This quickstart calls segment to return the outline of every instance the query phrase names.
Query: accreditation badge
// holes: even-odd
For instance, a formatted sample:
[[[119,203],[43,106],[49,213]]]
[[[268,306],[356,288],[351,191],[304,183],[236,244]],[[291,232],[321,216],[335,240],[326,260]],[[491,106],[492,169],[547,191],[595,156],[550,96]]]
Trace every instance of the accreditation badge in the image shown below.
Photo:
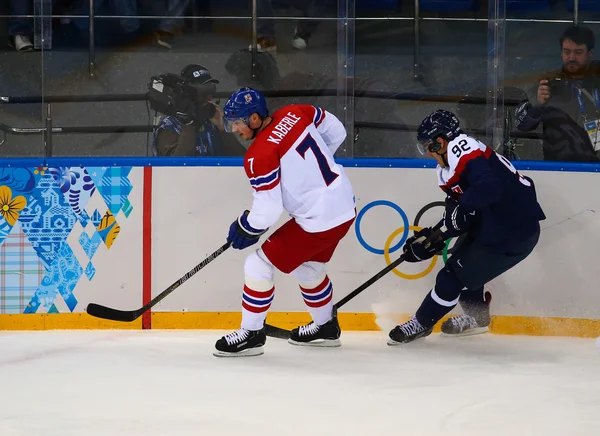
[[[600,150],[600,137],[598,137],[598,133],[600,120],[594,120],[585,123],[584,126],[587,132],[595,151]]]

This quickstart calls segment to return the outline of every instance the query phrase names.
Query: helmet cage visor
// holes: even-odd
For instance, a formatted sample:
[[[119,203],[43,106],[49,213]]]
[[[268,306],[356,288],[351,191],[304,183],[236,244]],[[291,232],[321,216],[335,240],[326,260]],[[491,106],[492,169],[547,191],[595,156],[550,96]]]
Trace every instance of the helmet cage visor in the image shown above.
[[[236,126],[240,126],[244,125],[249,127],[250,122],[249,117],[232,118],[228,118],[224,116],[223,119],[224,128],[226,132],[230,133],[234,133],[234,129]]]
[[[425,139],[427,140],[417,142],[419,146],[419,150],[424,156],[428,152],[433,154],[434,153],[438,152],[441,148],[442,144],[441,144],[437,141],[433,139]]]

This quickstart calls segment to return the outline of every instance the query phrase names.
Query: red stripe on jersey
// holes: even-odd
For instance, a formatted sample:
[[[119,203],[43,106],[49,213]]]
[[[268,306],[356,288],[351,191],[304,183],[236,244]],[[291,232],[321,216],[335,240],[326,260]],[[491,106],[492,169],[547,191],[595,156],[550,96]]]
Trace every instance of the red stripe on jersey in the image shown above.
[[[321,301],[316,302],[312,302],[305,299],[304,300],[305,304],[309,307],[314,308],[322,307],[324,306],[331,301],[333,296],[333,292],[331,292],[327,298]]]
[[[459,161],[451,178],[447,181],[446,186],[451,186],[457,184],[468,162],[479,157],[484,157],[487,159],[491,154],[491,149],[486,149],[485,152],[479,149],[477,149],[461,158]]]
[[[301,291],[306,294],[317,294],[324,290],[328,284],[329,286],[330,281],[327,275],[325,278],[316,288],[311,289],[300,286]]]
[[[318,120],[315,121],[315,126],[318,127],[324,120],[326,116],[325,110],[321,108],[319,108],[321,112],[321,115]]]
[[[258,192],[260,191],[264,191],[273,189],[274,188],[279,184],[280,180],[279,176],[278,178],[271,183],[267,185],[263,185],[259,187],[253,187],[254,190]]]
[[[253,290],[245,285],[244,286],[244,293],[253,298],[258,298],[260,299],[269,298],[273,295],[274,291],[274,287],[267,291],[259,291]]]

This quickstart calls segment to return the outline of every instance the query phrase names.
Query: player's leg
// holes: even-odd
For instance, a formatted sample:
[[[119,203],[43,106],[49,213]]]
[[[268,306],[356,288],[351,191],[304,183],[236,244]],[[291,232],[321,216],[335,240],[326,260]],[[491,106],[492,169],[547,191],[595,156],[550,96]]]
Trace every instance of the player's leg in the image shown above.
[[[454,269],[459,279],[465,286],[459,301],[463,314],[451,318],[442,323],[441,329],[444,336],[464,336],[487,332],[491,321],[490,309],[491,293],[484,291],[484,284],[499,276],[524,260],[534,249],[539,239],[539,231],[527,239],[516,243],[502,253],[495,252],[476,243],[467,251],[458,253],[450,258],[449,263],[454,264]],[[472,267],[467,270],[459,266],[465,261]]]
[[[266,336],[264,330],[265,319],[274,297],[274,268],[260,248],[253,251],[246,259],[244,267],[245,280],[242,298],[242,319],[241,328],[217,341],[215,356],[222,357],[251,356],[263,354],[263,347],[266,341]]]
[[[484,247],[473,241],[465,245],[450,258],[448,262],[437,275],[435,286],[422,303],[415,316],[409,321],[393,329],[390,333],[390,340],[388,344],[393,345],[412,341],[430,334],[435,324],[455,307],[459,300],[461,293],[467,293],[471,290],[483,293],[483,286],[525,259],[533,250],[539,238],[539,232],[531,237],[516,244],[508,250],[502,253],[497,252]],[[471,301],[477,300],[480,296],[476,295]]]
[[[470,290],[466,287],[463,288],[459,298],[459,304],[463,310],[463,314],[451,318],[442,323],[442,334],[447,335],[451,335],[464,336],[484,333],[488,331],[488,327],[491,321],[490,310],[490,305],[492,297],[491,293],[484,290],[484,286],[481,286],[474,290]],[[467,253],[467,249],[474,241],[473,237],[467,232],[459,237],[451,250],[452,257],[450,261],[452,262]]]
[[[313,318],[313,322],[293,330],[291,336],[291,343],[300,342],[306,345],[315,341],[313,345],[324,342],[321,346],[339,346],[339,327],[332,311],[333,286],[325,272],[325,263],[330,260],[340,240],[346,235],[354,220],[344,223],[325,232],[309,233],[304,230],[293,220],[288,221],[268,238],[263,245],[263,249],[266,256],[275,267],[286,274],[293,273],[299,281],[307,307]],[[299,335],[301,327],[304,335]],[[322,268],[316,264],[323,264]],[[307,335],[310,331],[314,334]],[[327,338],[328,342],[322,340]]]
[[[467,291],[466,287],[463,288],[459,298],[459,303],[464,313],[446,320],[441,326],[442,334],[449,334],[463,336],[484,333],[488,331],[488,327],[491,321],[490,310],[490,304],[493,296],[481,286],[477,289]],[[456,257],[460,255],[461,250],[465,250],[474,240],[470,234],[466,233],[459,237],[449,252]]]
[[[388,345],[396,345],[400,343],[406,343],[430,335],[436,322],[455,307],[458,302],[464,286],[458,279],[453,271],[450,260],[437,274],[435,285],[423,301],[416,315],[411,317],[409,321],[397,326],[389,333],[389,338]],[[460,236],[457,240],[452,249],[452,254],[450,259],[453,259],[469,250],[474,241],[472,237],[467,233]]]
[[[293,329],[288,342],[294,345],[329,347],[341,346],[340,338],[341,332],[337,318],[333,312],[333,286],[326,272],[326,263],[310,261],[304,263],[292,272],[298,281],[303,298],[313,321],[306,325]]]
[[[460,295],[459,304],[463,311],[463,314],[451,317],[442,323],[441,330],[443,336],[467,336],[479,334],[487,332],[491,323],[490,304],[492,297],[490,292],[485,291],[482,285],[478,290],[471,290],[464,288]]]
[[[438,272],[435,284],[433,288],[425,298],[414,316],[411,317],[409,321],[397,326],[389,332],[389,336],[388,345],[396,345],[402,343],[407,343],[423,337],[429,336],[432,332],[434,325],[457,305],[463,286],[452,269],[447,264]]]
[[[341,345],[340,338],[341,332],[336,313],[333,307],[333,285],[325,272],[326,265],[331,259],[340,241],[347,233],[354,221],[353,219],[341,225],[324,232],[306,235],[311,239],[313,247],[322,247],[320,251],[311,257],[294,272],[299,281],[302,294],[313,320],[311,323],[292,330],[289,341],[293,345],[322,346],[328,347]],[[316,274],[321,269],[322,273]]]

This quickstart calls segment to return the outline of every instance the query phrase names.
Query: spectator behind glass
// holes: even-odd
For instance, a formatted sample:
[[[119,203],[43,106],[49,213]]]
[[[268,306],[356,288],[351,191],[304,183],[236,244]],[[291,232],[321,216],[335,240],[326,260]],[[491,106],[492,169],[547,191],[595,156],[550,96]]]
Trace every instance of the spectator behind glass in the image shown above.
[[[158,45],[169,49],[173,48],[174,39],[177,34],[182,33],[183,25],[183,19],[185,12],[189,6],[191,0],[156,0],[140,4],[138,0],[119,0],[114,3],[114,8],[117,15],[134,16],[164,16],[171,17],[157,20],[157,24],[153,31],[153,35]],[[136,18],[121,19],[121,24],[126,32],[132,33],[138,31],[141,25],[140,19]]]
[[[148,24],[152,27],[154,39],[158,45],[169,49],[173,48],[175,36],[183,32],[183,19],[186,11],[190,4],[190,0],[151,0],[147,1],[131,0],[95,0],[93,4],[95,15],[113,15],[119,18],[110,21],[118,22],[126,35],[135,35],[139,32],[144,31]],[[90,11],[90,2],[77,0],[68,14],[88,16]],[[90,20],[86,18],[67,19],[67,21],[72,22],[79,31],[88,31]],[[26,2],[26,0],[10,0],[16,2]],[[154,17],[168,17],[166,18],[152,18]]]
[[[273,0],[257,0],[257,31],[258,35],[257,40],[257,49],[263,51],[273,53],[277,52],[277,43],[275,37],[275,20],[271,19],[260,19],[263,18],[270,18],[274,16],[273,5]],[[327,11],[334,10],[336,4],[331,0],[281,0],[276,2],[278,5],[296,8],[302,12],[303,18],[319,18],[324,17]],[[301,19],[297,21],[292,40],[292,46],[298,50],[303,50],[307,48],[309,40],[317,28],[321,20],[315,19]]]
[[[594,34],[588,27],[574,26],[567,29],[560,38],[562,69],[552,75],[546,76],[529,94],[529,101],[521,104],[516,111],[516,128],[522,131],[530,131],[536,129],[541,122],[543,126],[543,154],[545,160],[558,161],[600,162],[600,135],[598,135],[598,122],[600,118],[600,65],[592,60],[595,41]]]
[[[32,41],[33,33],[33,19],[20,17],[20,16],[33,15],[33,1],[21,0],[9,0],[9,13],[11,16],[8,20],[8,32],[9,46],[13,48],[17,51],[30,51],[34,49],[34,45]]]
[[[198,89],[198,107],[196,119],[192,119],[188,114],[181,114],[177,117],[167,116],[163,117],[154,131],[153,152],[154,156],[242,156],[246,151],[234,134],[225,133],[223,123],[223,113],[219,106],[213,103],[210,90],[215,90],[215,84],[220,82],[213,78],[204,66],[192,64],[185,67],[181,72],[181,76]]]

